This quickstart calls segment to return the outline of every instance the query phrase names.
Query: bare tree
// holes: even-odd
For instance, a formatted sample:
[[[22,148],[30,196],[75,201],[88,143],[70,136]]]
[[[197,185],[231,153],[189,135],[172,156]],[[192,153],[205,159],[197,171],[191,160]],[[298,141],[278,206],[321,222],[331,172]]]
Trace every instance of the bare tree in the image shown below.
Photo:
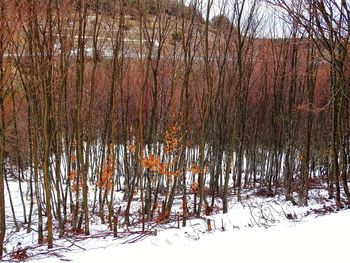
[[[345,91],[345,78],[344,64],[347,57],[347,46],[349,42],[349,3],[345,1],[306,1],[301,0],[292,2],[288,1],[269,1],[288,13],[288,16],[298,23],[312,38],[319,52],[325,61],[329,64],[330,74],[330,86],[331,96],[330,103],[332,110],[332,175],[333,173],[332,181],[334,182],[336,190],[336,200],[340,205],[340,179],[339,156],[341,145],[341,133],[342,135],[341,125],[342,121],[341,116]],[[329,194],[332,196],[332,187]]]
[[[5,120],[4,103],[6,88],[4,62],[4,54],[6,51],[5,33],[6,33],[5,25],[6,21],[5,8],[5,2],[2,1],[0,5],[0,161],[1,165],[0,168],[0,260],[3,255],[3,247],[6,229],[6,221],[5,206],[4,183],[5,145]]]

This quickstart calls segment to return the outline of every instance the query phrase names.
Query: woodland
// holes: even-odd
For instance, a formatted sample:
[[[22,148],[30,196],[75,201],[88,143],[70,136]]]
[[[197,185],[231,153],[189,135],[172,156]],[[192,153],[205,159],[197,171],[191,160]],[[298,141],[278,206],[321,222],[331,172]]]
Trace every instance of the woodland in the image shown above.
[[[310,188],[324,188],[339,210],[350,206],[350,192],[348,186],[350,161],[350,2],[345,0],[226,0],[221,1],[207,0],[1,0],[0,8],[0,260],[4,252],[3,248],[10,225],[17,231],[34,232],[38,244],[54,248],[54,240],[70,235],[89,236],[91,225],[105,224],[116,238],[121,230],[135,227],[147,235],[149,223],[164,224],[175,220],[184,227],[191,218],[199,218],[215,213],[228,213],[228,201],[234,196],[239,200],[247,189],[262,196],[279,195],[296,206],[308,206]],[[11,183],[19,186],[21,209],[14,210],[10,188]],[[178,212],[173,209],[175,200],[181,200]]]

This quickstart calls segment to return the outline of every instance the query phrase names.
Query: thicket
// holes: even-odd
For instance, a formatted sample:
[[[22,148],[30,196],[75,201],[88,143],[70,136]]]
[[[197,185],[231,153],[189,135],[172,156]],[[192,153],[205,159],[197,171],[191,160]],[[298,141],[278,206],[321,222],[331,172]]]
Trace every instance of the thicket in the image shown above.
[[[146,223],[153,220],[161,224],[170,220],[175,196],[182,196],[182,211],[179,215],[184,226],[189,217],[212,213],[215,199],[222,199],[222,211],[227,212],[229,195],[236,194],[239,199],[244,189],[261,189],[270,194],[282,193],[295,204],[307,206],[309,189],[317,182],[323,183],[339,206],[349,205],[350,195],[347,184],[349,169],[349,104],[350,90],[349,35],[350,7],[347,1],[297,1],[300,5],[289,5],[289,1],[267,1],[290,22],[282,37],[264,38],[259,34],[266,25],[261,20],[260,1],[233,1],[212,19],[213,2],[192,1],[187,7],[180,1],[76,0],[73,9],[70,0],[20,1],[0,1],[0,162],[0,248],[6,231],[4,202],[5,184],[12,178],[18,180],[21,191],[24,184],[28,186],[28,193],[21,192],[25,227],[30,233],[35,219],[39,243],[46,242],[52,247],[52,236],[55,231],[61,236],[68,232],[90,234],[90,217],[97,215],[113,230],[115,217],[121,218],[126,225],[130,224],[131,208],[136,202],[140,207],[140,224],[144,232]],[[124,192],[124,209],[115,199],[115,192]],[[341,197],[341,187],[346,195]],[[53,230],[53,223],[59,226]]]

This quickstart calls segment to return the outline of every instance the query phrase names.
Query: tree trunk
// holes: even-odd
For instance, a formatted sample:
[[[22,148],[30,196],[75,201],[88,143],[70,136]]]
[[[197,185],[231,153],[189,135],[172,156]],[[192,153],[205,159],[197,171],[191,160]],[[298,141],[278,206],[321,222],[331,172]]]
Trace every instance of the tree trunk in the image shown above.
[[[4,168],[5,161],[4,163],[5,158],[4,154],[5,150],[5,132],[4,127],[5,121],[3,101],[3,93],[1,88],[0,93],[0,147],[0,259],[1,261],[3,255],[3,251],[4,239],[6,231],[6,223],[5,218],[6,220],[5,207],[4,182]],[[0,77],[0,81],[2,81],[2,55],[0,58],[0,69],[1,73]],[[1,43],[3,41],[1,40],[0,40]],[[1,49],[1,44],[0,47]]]

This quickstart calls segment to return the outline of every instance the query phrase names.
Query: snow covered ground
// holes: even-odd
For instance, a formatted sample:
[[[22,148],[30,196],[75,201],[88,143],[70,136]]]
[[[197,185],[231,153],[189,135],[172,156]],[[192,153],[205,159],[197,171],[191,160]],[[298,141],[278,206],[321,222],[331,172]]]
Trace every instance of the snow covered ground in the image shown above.
[[[110,240],[87,242],[84,251],[80,249],[64,253],[64,258],[46,257],[33,262],[63,262],[60,260],[69,260],[75,262],[115,262],[127,260],[131,262],[217,262],[221,261],[230,262],[349,262],[349,247],[348,238],[350,234],[350,211],[346,210],[333,214],[316,218],[312,217],[297,223],[291,222],[268,228],[256,227],[239,229],[227,226],[226,231],[218,230],[203,233],[194,231],[192,226],[180,229],[166,230],[144,240],[131,244],[117,244]],[[197,240],[193,240],[189,235],[196,235]],[[197,219],[190,224],[200,224]]]
[[[106,225],[100,223],[98,217],[93,217],[91,224],[91,233],[90,237],[68,235],[59,240],[55,234],[54,248],[49,251],[45,245],[37,246],[37,237],[35,222],[31,233],[26,233],[25,225],[21,225],[22,217],[22,209],[18,193],[18,183],[10,182],[11,193],[14,200],[14,208],[21,227],[19,232],[15,232],[7,195],[6,205],[7,209],[7,230],[5,242],[6,255],[4,261],[14,261],[14,256],[17,251],[25,253],[26,262],[39,262],[46,263],[68,261],[74,262],[123,261],[127,260],[131,262],[213,262],[217,261],[230,262],[338,262],[349,262],[348,241],[350,234],[350,210],[343,210],[337,211],[333,200],[327,199],[327,191],[323,189],[312,189],[309,195],[310,199],[308,207],[293,206],[290,202],[286,202],[282,194],[271,197],[259,197],[252,191],[245,191],[240,202],[232,195],[229,204],[229,213],[223,214],[218,210],[211,216],[188,220],[186,227],[178,227],[178,223],[175,219],[169,223],[162,225],[151,223],[146,226],[148,232],[153,234],[142,235],[138,226],[127,229],[121,223],[119,227],[119,236],[115,239]],[[180,210],[180,198],[175,201],[174,208]],[[220,208],[222,205],[218,199],[214,207]],[[211,230],[208,230],[208,219],[210,220]],[[139,208],[135,202],[134,210]]]

